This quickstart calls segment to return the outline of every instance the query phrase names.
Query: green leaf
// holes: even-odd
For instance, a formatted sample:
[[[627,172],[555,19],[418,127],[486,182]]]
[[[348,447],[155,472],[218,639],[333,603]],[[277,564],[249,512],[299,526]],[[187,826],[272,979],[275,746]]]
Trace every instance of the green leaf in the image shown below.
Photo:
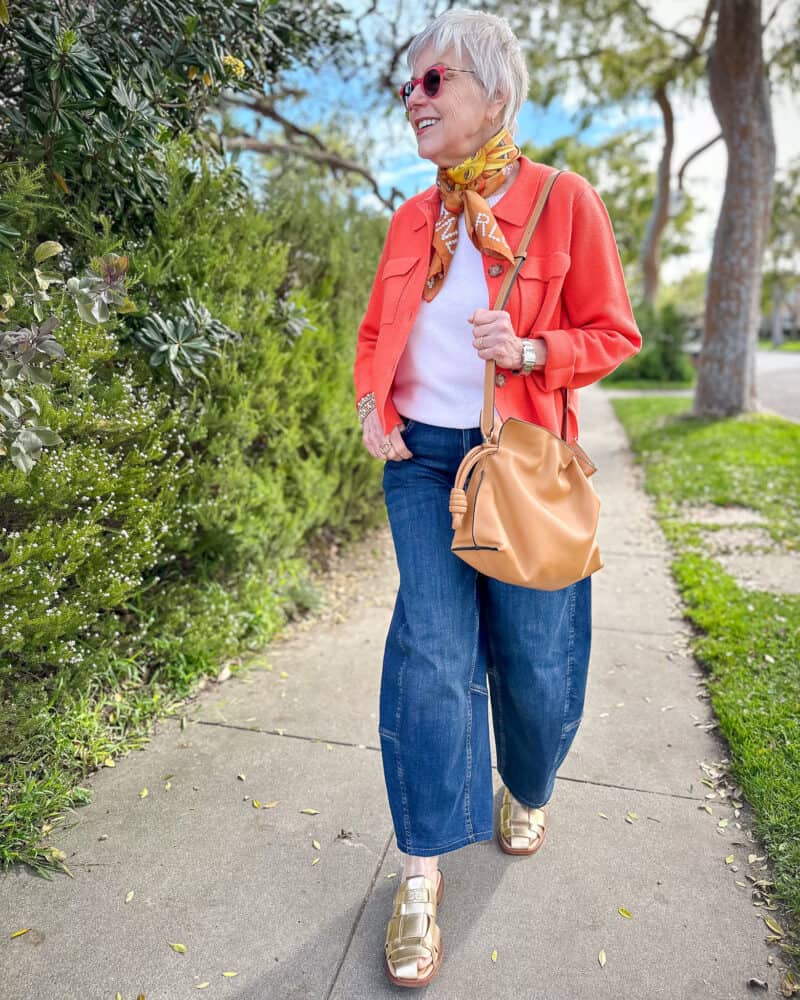
[[[64,248],[61,244],[56,241],[46,241],[39,244],[34,251],[34,259],[37,264],[42,262],[47,259],[63,252]]]
[[[55,432],[48,428],[38,427],[34,429],[40,441],[43,446],[53,446],[63,444],[63,439]]]

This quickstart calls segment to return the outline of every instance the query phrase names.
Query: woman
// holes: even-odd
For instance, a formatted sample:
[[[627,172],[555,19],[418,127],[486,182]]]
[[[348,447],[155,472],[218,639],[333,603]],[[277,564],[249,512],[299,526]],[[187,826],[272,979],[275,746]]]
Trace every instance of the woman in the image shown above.
[[[412,77],[400,91],[421,155],[438,166],[436,185],[403,204],[393,216],[358,340],[355,368],[356,399],[366,449],[384,462],[384,491],[401,580],[383,659],[379,726],[385,780],[398,846],[406,858],[386,936],[385,968],[396,985],[425,986],[437,972],[443,955],[436,911],[444,890],[438,855],[493,837],[493,801],[488,712],[491,697],[498,770],[505,786],[497,840],[506,853],[532,855],[542,846],[556,772],[573,741],[582,713],[590,646],[590,577],[557,592],[520,588],[482,576],[450,552],[449,494],[461,458],[481,440],[479,421],[486,359],[496,361],[496,408],[500,420],[514,415],[560,433],[563,392],[596,382],[641,347],[611,226],[601,199],[586,180],[570,172],[558,177],[504,312],[491,309],[532,208],[551,168],[521,156],[511,133],[529,85],[521,48],[504,19],[478,12],[451,9],[413,40],[407,55]],[[577,437],[577,412],[570,405],[568,439]]]

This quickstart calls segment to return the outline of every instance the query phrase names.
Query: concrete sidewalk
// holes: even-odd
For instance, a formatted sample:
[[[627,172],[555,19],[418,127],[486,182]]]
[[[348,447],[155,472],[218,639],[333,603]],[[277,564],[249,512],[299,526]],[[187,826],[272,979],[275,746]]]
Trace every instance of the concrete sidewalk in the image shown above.
[[[382,649],[397,580],[388,533],[382,531],[352,556],[336,590],[341,608],[269,648],[268,663],[205,692],[187,708],[185,729],[177,718],[161,721],[148,748],[91,777],[93,803],[75,812],[49,842],[65,851],[74,878],[40,879],[21,867],[0,878],[0,980],[3,1000],[114,1000],[118,990],[124,1000],[180,1000],[198,995],[246,1000],[372,1000],[409,995],[387,983],[382,968],[382,943],[401,864],[386,804],[377,734],[378,687]],[[509,859],[493,842],[471,846],[442,858],[448,888],[440,913],[446,960],[425,996],[453,1000],[487,997],[515,1000],[684,1000],[731,1000],[753,996],[751,976],[778,987],[780,959],[769,965],[762,910],[753,907],[747,874],[766,877],[747,856],[761,853],[751,839],[748,807],[738,812],[710,792],[709,773],[726,752],[712,732],[698,669],[685,652],[687,635],[667,566],[667,551],[633,469],[623,432],[601,390],[582,393],[582,443],[601,469],[594,481],[603,501],[601,546],[607,567],[594,578],[594,647],[584,724],[557,781],[547,844],[536,858]],[[23,926],[32,930],[13,941],[9,935]]]

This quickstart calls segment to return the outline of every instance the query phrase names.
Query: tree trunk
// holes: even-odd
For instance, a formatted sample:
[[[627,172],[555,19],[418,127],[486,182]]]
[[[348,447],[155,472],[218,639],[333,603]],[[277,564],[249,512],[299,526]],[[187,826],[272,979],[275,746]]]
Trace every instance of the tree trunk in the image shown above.
[[[666,93],[666,86],[662,81],[656,88],[653,95],[661,110],[664,124],[664,143],[657,173],[657,187],[651,215],[648,221],[640,257],[643,280],[643,292],[645,300],[655,306],[660,281],[661,243],[669,216],[671,172],[671,162],[674,145],[674,119],[672,109]]]
[[[775,153],[768,80],[763,59],[761,24],[761,0],[726,0],[719,4],[716,37],[708,62],[709,95],[727,147],[728,161],[723,200],[716,230],[707,288],[704,333],[693,412],[699,416],[730,416],[756,408],[755,349],[760,313],[761,266],[768,233],[774,185]]]

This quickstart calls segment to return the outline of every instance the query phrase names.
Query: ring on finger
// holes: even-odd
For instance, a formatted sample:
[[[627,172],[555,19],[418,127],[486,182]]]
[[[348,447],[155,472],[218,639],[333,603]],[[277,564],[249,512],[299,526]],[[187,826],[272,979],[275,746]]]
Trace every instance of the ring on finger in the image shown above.
[[[390,450],[392,445],[390,441],[386,440],[381,445],[379,449],[382,454],[387,454]]]

